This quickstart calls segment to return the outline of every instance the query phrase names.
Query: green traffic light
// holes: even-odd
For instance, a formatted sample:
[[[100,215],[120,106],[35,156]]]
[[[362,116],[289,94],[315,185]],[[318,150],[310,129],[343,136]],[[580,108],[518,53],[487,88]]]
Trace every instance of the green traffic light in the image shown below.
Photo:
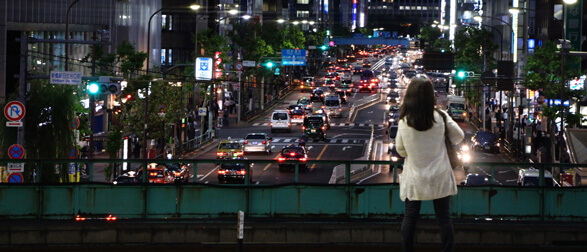
[[[457,77],[462,79],[463,78],[465,77],[465,72],[463,71],[458,71],[457,73]]]
[[[273,67],[273,63],[271,62],[267,62],[266,66],[269,68],[272,68]]]
[[[90,82],[88,85],[88,90],[90,94],[96,94],[98,93],[100,88],[99,83],[95,82]]]

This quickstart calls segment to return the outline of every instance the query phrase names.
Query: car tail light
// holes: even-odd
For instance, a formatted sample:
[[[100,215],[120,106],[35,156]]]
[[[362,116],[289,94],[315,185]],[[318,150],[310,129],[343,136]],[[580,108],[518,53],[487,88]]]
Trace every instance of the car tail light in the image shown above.
[[[158,173],[156,172],[152,172],[148,174],[153,177],[154,177],[158,175]]]
[[[280,157],[279,156],[278,161],[281,162],[285,161],[285,158],[284,157]]]
[[[249,142],[245,140],[244,143],[245,144],[247,144]]]
[[[223,156],[227,154],[222,152],[217,152],[217,156]]]
[[[237,157],[238,156],[241,156],[245,153],[241,152],[236,152]]]
[[[339,108],[338,111],[341,112],[342,110],[342,108]]]
[[[180,176],[181,174],[181,172],[174,172],[175,176]]]
[[[226,174],[226,171],[224,170],[218,170],[218,174]]]
[[[290,155],[291,156],[293,157],[297,154],[295,152],[291,152]]]
[[[117,217],[110,215],[107,217],[106,216],[106,221],[116,221]]]
[[[288,126],[291,126],[291,123],[288,122]]]
[[[80,217],[80,215],[77,215],[75,219],[77,221],[84,221],[87,219],[84,217]]]
[[[325,130],[325,126],[322,126],[321,129],[324,130]]]
[[[273,123],[270,123],[270,126],[273,126]]]
[[[262,144],[266,144],[267,142],[265,139],[262,143]]]
[[[246,171],[244,170],[240,170],[238,173],[242,175],[245,175],[246,173]]]
[[[299,161],[304,162],[308,161],[307,160],[307,158],[305,157],[301,158],[300,157]]]
[[[325,108],[324,104],[323,106],[322,104],[321,108]]]
[[[305,126],[302,126],[302,131],[303,131],[307,128]]]

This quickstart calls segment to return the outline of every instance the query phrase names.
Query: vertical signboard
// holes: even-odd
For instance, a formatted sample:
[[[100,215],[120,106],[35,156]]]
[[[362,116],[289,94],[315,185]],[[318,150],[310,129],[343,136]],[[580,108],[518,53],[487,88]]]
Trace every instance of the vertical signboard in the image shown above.
[[[214,78],[217,79],[221,78],[222,76],[222,69],[220,69],[220,66],[222,62],[222,60],[220,56],[221,54],[221,52],[215,52],[215,56],[214,71]]]
[[[572,47],[571,50],[576,51],[581,51],[582,35],[582,20],[583,0],[579,0],[574,4],[569,4],[565,5],[566,11],[565,23],[566,39],[569,40]],[[580,63],[572,63],[568,62],[569,69],[573,68],[580,69]]]
[[[198,57],[196,60],[195,72],[195,76],[196,80],[210,80],[212,79],[213,71],[213,62],[212,58],[202,58]]]

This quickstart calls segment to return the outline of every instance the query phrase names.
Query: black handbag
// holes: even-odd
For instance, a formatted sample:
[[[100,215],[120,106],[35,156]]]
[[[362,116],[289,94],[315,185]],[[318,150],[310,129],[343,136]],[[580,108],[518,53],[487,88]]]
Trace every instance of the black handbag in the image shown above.
[[[458,154],[451,142],[449,138],[447,125],[446,116],[443,112],[439,111],[437,112],[442,116],[444,123],[445,131],[444,136],[445,134],[445,143],[450,163],[453,170],[457,168],[458,166],[462,165],[462,163],[458,156]]]

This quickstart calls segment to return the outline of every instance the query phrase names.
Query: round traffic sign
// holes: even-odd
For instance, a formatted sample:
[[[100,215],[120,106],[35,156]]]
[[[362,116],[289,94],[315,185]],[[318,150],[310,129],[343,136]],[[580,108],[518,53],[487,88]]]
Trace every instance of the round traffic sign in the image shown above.
[[[19,121],[24,117],[25,113],[25,108],[23,104],[21,102],[17,101],[12,101],[7,104],[6,105],[4,109],[4,113],[7,119],[11,121]]]
[[[24,156],[24,147],[18,144],[14,144],[10,146],[8,150],[8,154],[11,159],[22,159]]]
[[[9,175],[8,180],[9,183],[22,183],[23,181],[23,176],[19,173],[13,173]]]
[[[242,71],[243,67],[244,66],[240,63],[237,63],[235,67],[237,71]]]
[[[74,130],[78,128],[80,124],[79,118],[77,117],[73,117],[75,118],[72,118],[70,126],[70,129]]]
[[[71,151],[70,149],[70,153],[69,155],[70,159],[76,159],[79,155],[79,149],[75,147],[77,146],[72,146]]]

